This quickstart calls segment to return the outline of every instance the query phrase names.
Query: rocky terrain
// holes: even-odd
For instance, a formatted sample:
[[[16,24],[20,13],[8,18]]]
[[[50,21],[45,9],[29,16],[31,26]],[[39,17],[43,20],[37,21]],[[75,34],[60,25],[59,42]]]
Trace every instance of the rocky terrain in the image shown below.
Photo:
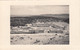
[[[30,45],[36,45],[34,44],[39,45],[37,44],[42,45],[47,45],[51,44],[49,45],[56,44],[69,44],[69,35],[67,34],[59,34],[53,33],[55,34],[50,34],[46,33],[44,34],[39,33],[41,34],[15,34],[11,35],[11,41],[10,41],[13,46],[13,44],[18,45],[23,45],[30,44],[28,45],[32,44]]]

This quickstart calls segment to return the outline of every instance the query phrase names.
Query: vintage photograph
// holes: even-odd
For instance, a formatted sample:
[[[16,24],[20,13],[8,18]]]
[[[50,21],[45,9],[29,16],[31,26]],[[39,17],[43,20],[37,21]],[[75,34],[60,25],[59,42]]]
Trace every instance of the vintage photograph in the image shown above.
[[[69,45],[69,41],[70,43],[69,38],[70,40],[69,35],[70,35],[69,30],[69,26],[70,22],[69,21],[69,5],[11,5],[10,8],[10,44],[13,45]]]

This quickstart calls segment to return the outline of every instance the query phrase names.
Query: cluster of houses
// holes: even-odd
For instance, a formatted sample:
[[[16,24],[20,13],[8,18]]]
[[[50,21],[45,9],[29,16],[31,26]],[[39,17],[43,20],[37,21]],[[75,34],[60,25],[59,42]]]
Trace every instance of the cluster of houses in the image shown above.
[[[54,23],[50,22],[45,22],[47,23],[41,22],[35,22],[37,23],[26,24],[25,26],[13,27],[12,30],[17,32],[21,32],[32,33],[63,33],[62,29],[64,29],[64,27],[62,26],[55,25]]]

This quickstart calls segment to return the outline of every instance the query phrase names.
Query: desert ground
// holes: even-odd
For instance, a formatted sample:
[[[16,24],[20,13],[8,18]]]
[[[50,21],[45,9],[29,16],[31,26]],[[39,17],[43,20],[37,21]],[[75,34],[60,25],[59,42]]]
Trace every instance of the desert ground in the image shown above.
[[[35,33],[31,34],[28,34],[25,32],[20,33],[22,32],[18,32],[12,31],[12,34],[10,35],[11,37],[11,41],[10,41],[13,46],[14,44],[17,45],[27,45],[25,44],[32,45],[39,45],[37,44],[42,45],[50,45],[55,44],[53,45],[60,44],[69,44],[69,25],[66,23],[61,25],[64,26],[66,25],[67,26],[63,29],[65,30],[60,30],[64,32],[60,33],[58,32],[56,33],[37,33],[33,34]],[[59,30],[59,28],[56,28],[56,30]],[[60,26],[58,23],[57,24]],[[15,29],[14,28],[14,30],[15,30]],[[19,33],[21,34],[18,34]]]
[[[44,45],[51,44],[49,45],[56,44],[69,44],[69,35],[65,34],[58,34],[54,33],[53,35],[53,33],[47,34],[49,33],[42,34],[44,33],[41,33],[37,34],[12,34],[11,37],[11,44],[22,45],[20,44],[24,45],[22,44],[26,45],[27,44],[31,44],[35,45],[34,44]]]

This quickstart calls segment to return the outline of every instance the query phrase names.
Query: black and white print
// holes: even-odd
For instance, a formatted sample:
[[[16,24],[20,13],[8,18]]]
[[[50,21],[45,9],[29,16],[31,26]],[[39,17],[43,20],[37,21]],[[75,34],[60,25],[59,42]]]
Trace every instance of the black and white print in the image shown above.
[[[26,5],[11,5],[10,8],[10,44],[13,45],[65,45],[69,44],[70,40],[69,42],[69,33],[70,35],[69,30],[69,5],[28,5],[30,6]]]

